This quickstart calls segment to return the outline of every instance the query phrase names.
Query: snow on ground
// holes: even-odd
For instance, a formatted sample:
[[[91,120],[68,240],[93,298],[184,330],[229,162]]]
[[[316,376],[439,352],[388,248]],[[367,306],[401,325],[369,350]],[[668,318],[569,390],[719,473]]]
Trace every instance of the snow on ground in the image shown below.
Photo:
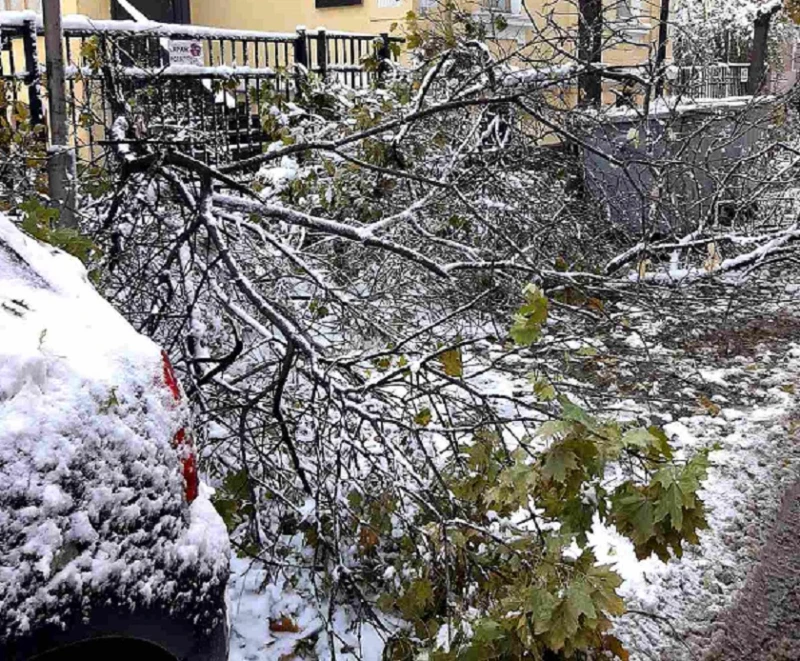
[[[716,446],[710,457],[714,465],[701,493],[709,511],[709,530],[702,532],[700,548],[689,548],[682,559],[664,563],[653,557],[641,562],[637,561],[630,544],[611,531],[597,529],[592,539],[600,561],[613,564],[625,580],[621,590],[632,612],[617,621],[617,633],[631,653],[632,661],[657,659],[680,661],[698,658],[710,643],[717,616],[728,607],[741,587],[764,541],[782,494],[800,475],[800,442],[793,427],[796,403],[792,393],[794,384],[800,383],[800,346],[794,344],[782,359],[766,357],[768,363],[748,365],[741,361],[738,368],[726,370],[725,381],[762,398],[760,404],[749,408],[723,409],[716,418],[706,414],[682,418],[666,426],[666,431],[684,451]]]
[[[45,620],[62,625],[108,598],[122,605],[156,605],[194,611],[211,627],[222,612],[210,613],[201,596],[221,587],[227,572],[229,548],[225,527],[204,492],[188,509],[185,504],[180,458],[172,443],[175,432],[186,424],[186,412],[164,383],[161,349],[138,333],[95,292],[78,260],[25,236],[0,214],[0,494],[0,640],[22,636]]]
[[[681,661],[693,659],[710,643],[716,616],[729,606],[752,566],[780,502],[781,493],[800,476],[800,445],[792,421],[796,406],[793,383],[800,387],[800,345],[792,344],[781,357],[764,350],[754,359],[734,358],[723,365],[699,366],[688,360],[678,368],[697,374],[702,382],[736,390],[746,402],[744,406],[721,408],[718,414],[698,407],[695,415],[683,415],[663,426],[680,456],[687,456],[702,448],[715,448],[710,457],[713,464],[701,495],[708,507],[709,530],[702,532],[700,548],[687,547],[683,558],[664,563],[654,556],[638,562],[631,543],[612,530],[597,525],[590,539],[601,563],[612,564],[625,581],[621,589],[631,611],[616,622],[616,632],[631,653],[631,661]],[[263,586],[266,573],[257,562],[235,558],[229,592],[232,622],[231,661],[277,661],[294,648],[297,640],[319,632],[323,626],[316,613],[282,586]],[[350,649],[361,650],[364,660],[379,659],[383,648],[381,637],[373,630],[349,631],[349,622],[343,612],[334,629],[342,637]],[[494,374],[485,377],[507,394],[524,386],[524,381]],[[270,624],[285,616],[298,625],[300,632],[270,632]],[[645,411],[629,399],[612,408],[629,416]],[[328,636],[322,635],[315,651],[323,658],[332,658],[327,653]],[[669,421],[672,417],[666,409],[656,412]],[[672,354],[658,345],[653,353]],[[686,387],[691,398],[698,392]],[[676,412],[686,407],[675,405]]]
[[[297,658],[294,654],[300,649],[303,641],[323,632],[326,627],[318,610],[299,597],[290,586],[283,582],[265,584],[267,574],[257,561],[233,557],[231,568],[232,575],[228,590],[231,624],[230,661],[275,661]],[[355,625],[346,609],[339,609],[334,616],[331,635],[319,635],[312,646],[317,658],[324,659],[358,658],[364,661],[381,661],[384,647],[384,637],[370,624]],[[331,637],[335,648],[335,655],[330,653]],[[351,654],[358,650],[356,657]]]

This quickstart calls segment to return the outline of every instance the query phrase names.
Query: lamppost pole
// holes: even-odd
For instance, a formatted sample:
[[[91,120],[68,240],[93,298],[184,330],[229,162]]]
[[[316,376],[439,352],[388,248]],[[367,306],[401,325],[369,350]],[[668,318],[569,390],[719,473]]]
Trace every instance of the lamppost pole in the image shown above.
[[[74,152],[70,149],[67,119],[67,103],[65,91],[65,74],[63,50],[63,36],[61,6],[61,0],[43,0],[43,18],[45,34],[46,69],[49,112],[50,140],[48,166],[49,196],[61,211],[59,222],[62,227],[73,228],[77,226],[75,211],[75,165]]]

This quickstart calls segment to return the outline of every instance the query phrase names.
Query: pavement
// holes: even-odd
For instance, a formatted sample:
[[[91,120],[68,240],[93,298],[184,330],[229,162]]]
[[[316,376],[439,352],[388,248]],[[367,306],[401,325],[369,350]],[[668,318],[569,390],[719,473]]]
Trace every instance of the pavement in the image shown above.
[[[777,519],[759,558],[737,600],[721,619],[721,630],[715,634],[716,641],[711,652],[704,657],[704,661],[800,661],[800,481],[785,494]]]

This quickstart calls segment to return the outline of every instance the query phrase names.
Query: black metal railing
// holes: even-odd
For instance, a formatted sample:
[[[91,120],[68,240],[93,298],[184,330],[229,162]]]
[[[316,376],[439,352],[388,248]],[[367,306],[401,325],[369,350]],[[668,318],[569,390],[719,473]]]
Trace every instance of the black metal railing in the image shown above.
[[[676,78],[671,83],[669,87],[674,94],[694,98],[721,99],[748,96],[749,64],[743,63],[721,63],[712,65],[682,67],[678,69]]]
[[[263,127],[270,108],[281,101],[296,99],[310,73],[357,89],[378,81],[398,58],[401,39],[395,37],[321,30],[290,33],[265,33],[194,26],[95,20],[68,16],[64,18],[64,48],[72,134],[79,161],[94,165],[106,157],[108,148],[127,142],[168,142],[207,162],[226,163],[260,153],[271,138]],[[0,15],[0,80],[10,84],[13,101],[22,98],[31,106],[32,121],[43,121],[40,75],[43,68],[36,37],[42,34],[41,23],[21,15]],[[115,122],[120,104],[125,105],[132,120],[124,130]],[[175,62],[175,46],[182,44],[192,55]]]

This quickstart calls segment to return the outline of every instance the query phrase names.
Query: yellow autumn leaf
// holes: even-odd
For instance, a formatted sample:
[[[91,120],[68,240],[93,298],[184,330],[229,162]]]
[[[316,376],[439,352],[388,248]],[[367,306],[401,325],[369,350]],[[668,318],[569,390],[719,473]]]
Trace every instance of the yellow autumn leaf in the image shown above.
[[[453,349],[443,353],[439,356],[439,360],[442,365],[445,372],[448,376],[459,378],[463,376],[463,372],[462,355],[460,349]]]
[[[721,411],[721,407],[715,403],[705,395],[702,395],[699,399],[700,404],[707,412],[707,413],[713,417],[716,417]]]

